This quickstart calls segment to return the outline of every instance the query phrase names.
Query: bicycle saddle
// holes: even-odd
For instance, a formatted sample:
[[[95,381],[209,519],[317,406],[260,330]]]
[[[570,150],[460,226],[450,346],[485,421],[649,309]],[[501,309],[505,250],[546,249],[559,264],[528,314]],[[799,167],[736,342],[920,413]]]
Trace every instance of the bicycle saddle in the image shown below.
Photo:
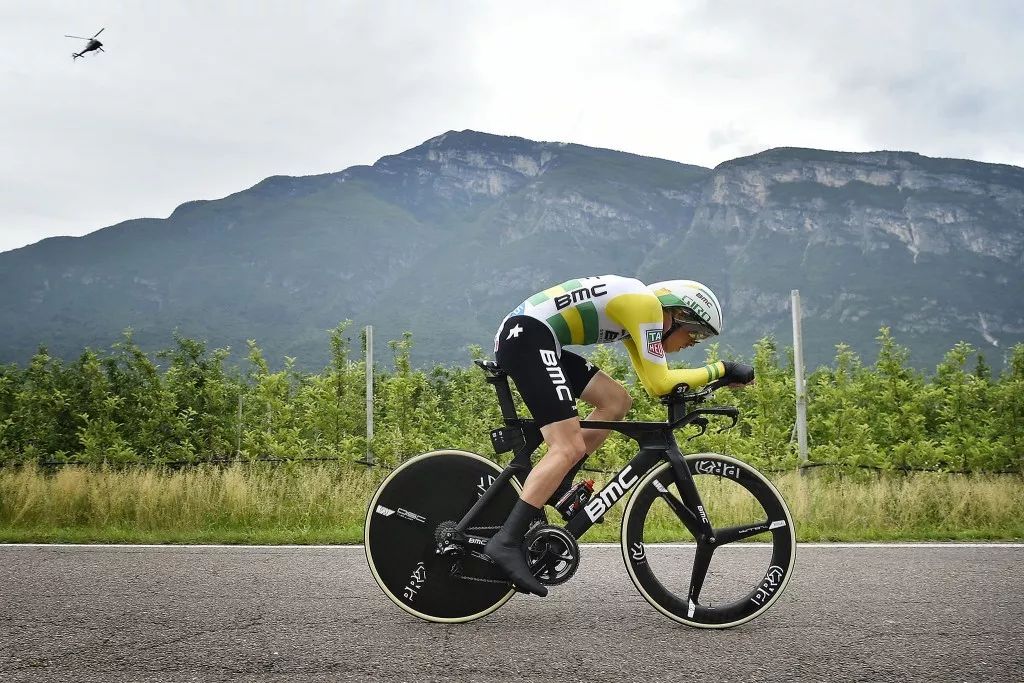
[[[507,374],[498,364],[496,361],[488,360],[478,360],[480,359],[474,361],[476,365],[489,374],[497,376],[502,376]]]

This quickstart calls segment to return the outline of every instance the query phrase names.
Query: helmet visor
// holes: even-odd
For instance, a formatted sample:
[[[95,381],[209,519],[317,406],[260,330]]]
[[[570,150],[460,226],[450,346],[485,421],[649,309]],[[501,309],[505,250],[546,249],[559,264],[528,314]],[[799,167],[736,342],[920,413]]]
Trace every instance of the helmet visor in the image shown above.
[[[673,327],[676,329],[681,329],[688,333],[694,342],[700,342],[714,335],[714,332],[709,329],[706,325],[700,325],[692,323],[676,323]]]
[[[685,308],[673,308],[671,314],[673,323],[671,327],[672,331],[679,329],[686,331],[690,335],[694,342],[699,342],[716,335],[715,331],[702,319],[697,316],[692,310]]]

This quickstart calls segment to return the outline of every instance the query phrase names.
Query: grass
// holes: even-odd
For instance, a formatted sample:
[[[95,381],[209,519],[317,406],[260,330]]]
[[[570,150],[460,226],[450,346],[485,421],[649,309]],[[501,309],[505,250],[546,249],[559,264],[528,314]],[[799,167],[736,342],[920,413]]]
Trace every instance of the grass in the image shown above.
[[[361,541],[365,504],[384,472],[349,466],[232,466],[227,468],[204,466],[184,470],[63,468],[52,475],[31,467],[0,470],[0,540],[32,542],[216,543],[351,543]]]
[[[782,478],[779,487],[793,514],[801,540],[837,541],[842,540],[880,541],[897,540],[1007,540],[1024,538],[1024,479],[1017,476],[983,475],[955,475],[935,473],[916,473],[908,476],[891,474],[842,479],[833,476],[807,477],[791,474]]]
[[[69,467],[51,473],[32,467],[0,469],[0,542],[236,543],[243,544],[360,544],[366,503],[387,471],[341,463],[319,465],[199,467],[184,470],[79,468]],[[852,477],[817,472],[802,476],[792,472],[772,477],[788,502],[801,541],[1008,540],[1024,538],[1024,480],[1014,476],[960,476],[927,473]],[[716,526],[750,520],[754,514],[738,487],[727,480],[700,477],[702,497]],[[609,515],[605,524],[594,526],[583,541],[617,541],[622,510],[621,502]],[[664,508],[649,524],[657,540],[679,540],[677,526]]]

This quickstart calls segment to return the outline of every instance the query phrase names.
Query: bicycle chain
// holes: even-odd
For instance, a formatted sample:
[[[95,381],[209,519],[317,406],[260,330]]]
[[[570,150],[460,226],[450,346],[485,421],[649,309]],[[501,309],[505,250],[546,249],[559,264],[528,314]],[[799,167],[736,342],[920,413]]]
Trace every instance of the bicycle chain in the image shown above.
[[[461,573],[457,575],[459,579],[467,581],[473,581],[483,583],[500,584],[511,585],[510,580],[490,579],[468,576]],[[501,529],[501,525],[496,525],[494,526],[487,526],[467,527],[466,531],[470,532],[489,531],[495,531]]]
[[[462,574],[458,574],[458,578],[462,580],[495,584],[512,585],[511,581],[504,579],[489,579],[469,576]],[[479,531],[498,530],[502,527],[498,525],[496,526],[490,526],[468,527],[465,531]]]
[[[510,581],[506,580],[492,579],[488,579],[477,577],[472,577],[460,574],[459,577],[460,579],[468,581],[473,581],[486,583],[505,584],[510,584]]]
[[[487,579],[485,578],[468,576],[461,573],[461,566],[460,564],[459,573],[455,575],[460,579],[468,581],[474,581],[483,583],[506,584],[510,584],[510,581],[497,579]],[[474,527],[466,530],[476,530],[494,528],[501,528],[499,527]],[[482,557],[486,557],[481,554],[474,551],[469,551]]]
[[[485,583],[502,584],[511,585],[510,580],[488,579],[468,576],[463,574],[459,574],[458,577],[463,580]],[[486,526],[468,527],[465,531],[495,531],[501,529],[501,525],[497,525],[495,526]]]

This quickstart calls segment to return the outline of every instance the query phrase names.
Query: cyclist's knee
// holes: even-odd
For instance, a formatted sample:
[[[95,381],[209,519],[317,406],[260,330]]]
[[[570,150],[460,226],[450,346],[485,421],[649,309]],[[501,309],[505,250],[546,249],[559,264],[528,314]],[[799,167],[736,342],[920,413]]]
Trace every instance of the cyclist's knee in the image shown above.
[[[583,458],[586,452],[586,446],[581,432],[577,434],[563,439],[549,445],[549,453],[562,460],[567,467],[573,466]]]
[[[563,429],[547,430],[544,436],[548,446],[548,455],[563,461],[570,467],[582,458],[586,448],[581,429],[577,425],[576,429]]]
[[[632,397],[625,388],[620,385],[618,391],[610,392],[607,401],[605,409],[614,416],[613,419],[622,420],[632,407]]]
[[[586,448],[581,427],[577,418],[571,418],[547,425],[541,428],[542,435],[548,446],[548,454],[555,458],[563,460],[571,467],[584,456]]]
[[[583,392],[581,398],[601,411],[601,417],[605,419],[618,420],[622,419],[630,409],[632,405],[632,398],[624,386],[604,373],[600,371],[591,381]]]

